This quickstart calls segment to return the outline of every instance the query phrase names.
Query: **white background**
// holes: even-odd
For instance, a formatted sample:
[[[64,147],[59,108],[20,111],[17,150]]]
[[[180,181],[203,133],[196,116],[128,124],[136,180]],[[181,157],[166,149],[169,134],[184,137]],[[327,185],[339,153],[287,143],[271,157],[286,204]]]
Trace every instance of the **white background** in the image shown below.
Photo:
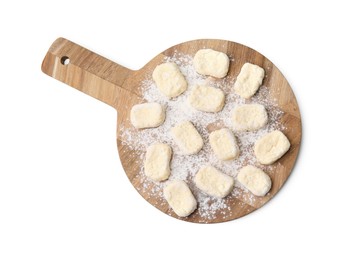
[[[243,1],[184,1],[132,1],[59,1],[2,1],[0,5],[1,50],[0,69],[0,259],[141,259],[281,259],[308,258],[342,259],[342,234],[343,230],[342,191],[343,174],[342,169],[342,69],[343,51],[342,28],[343,18],[339,1]],[[131,185],[122,168],[116,148],[116,110],[41,73],[40,66],[46,52],[53,41],[61,35],[131,69],[138,69],[163,50],[175,44],[198,38],[214,38],[232,40],[254,48],[274,62],[288,79],[298,99],[303,121],[303,137],[301,151],[295,168],[288,182],[272,201],[256,212],[238,220],[222,224],[202,225],[182,222],[161,213],[141,198]]]

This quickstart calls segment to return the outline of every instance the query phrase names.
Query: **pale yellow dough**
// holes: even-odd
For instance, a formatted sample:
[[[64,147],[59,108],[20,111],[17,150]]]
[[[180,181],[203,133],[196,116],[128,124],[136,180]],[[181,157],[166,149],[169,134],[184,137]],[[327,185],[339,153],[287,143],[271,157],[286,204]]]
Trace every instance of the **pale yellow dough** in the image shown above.
[[[264,69],[256,65],[249,63],[245,63],[242,67],[234,85],[234,89],[237,94],[246,99],[252,97],[256,92],[262,83],[264,76]]]
[[[169,98],[173,98],[178,96],[186,90],[188,85],[186,80],[184,76],[181,72],[176,64],[171,62],[167,62],[159,65],[155,68],[153,72],[152,77],[157,87],[160,91],[162,93]]]
[[[226,128],[222,128],[222,129],[211,132],[209,136],[209,141],[212,149],[217,157],[221,160],[228,160],[236,158],[239,154],[239,148],[237,144],[236,139],[232,132],[228,129]]]
[[[157,144],[150,145],[147,149],[144,165],[144,167],[145,175],[152,180],[157,181],[163,181],[169,178],[170,174],[170,162],[172,154],[172,150],[170,146],[166,144],[160,143],[155,143]]]
[[[220,198],[224,198],[233,190],[234,184],[234,179],[230,176],[226,175],[215,168],[211,166],[206,166],[201,168],[195,176],[194,181],[197,187],[201,190],[209,195]]]
[[[164,121],[165,119],[165,111],[162,105],[161,105],[157,103],[142,103],[144,104],[139,104],[135,105],[131,108],[130,117],[131,122],[133,126],[140,129],[141,128],[151,128],[160,126]]]
[[[195,85],[191,90],[191,92],[188,98],[188,101],[191,106],[198,110],[205,112],[218,112],[222,110],[224,105],[225,97],[224,92],[220,89],[208,86],[199,85]]]
[[[169,181],[164,188],[163,191],[164,196],[167,201],[169,205],[178,216],[182,217],[186,217],[190,215],[197,207],[197,203],[191,191],[188,186],[184,181],[178,180],[172,180],[174,181]]]
[[[265,196],[269,191],[271,187],[272,183],[270,177],[264,172],[260,169],[250,165],[243,167],[239,172],[237,176],[237,180],[252,193],[257,196]]]
[[[254,131],[259,129],[263,127],[267,124],[268,120],[268,115],[266,110],[264,106],[259,104],[246,104],[235,107],[232,112],[231,117],[233,129],[235,131]]]
[[[216,51],[211,49],[201,49],[196,53],[194,57],[193,62],[196,72],[202,75],[206,75],[211,76],[218,78],[222,78],[226,76],[227,74],[229,69],[230,61],[228,57],[225,53]]]
[[[279,130],[275,130],[275,131],[268,133],[258,140],[256,142],[254,146],[254,152],[256,157],[258,161],[262,164],[268,165],[273,163],[283,156],[289,149],[290,147],[290,143],[286,136],[280,131]]]
[[[185,155],[189,155],[198,153],[202,148],[204,143],[203,144],[203,140],[201,136],[192,123],[188,121],[187,121],[180,123],[172,128],[171,130],[171,134],[175,142],[179,147]]]

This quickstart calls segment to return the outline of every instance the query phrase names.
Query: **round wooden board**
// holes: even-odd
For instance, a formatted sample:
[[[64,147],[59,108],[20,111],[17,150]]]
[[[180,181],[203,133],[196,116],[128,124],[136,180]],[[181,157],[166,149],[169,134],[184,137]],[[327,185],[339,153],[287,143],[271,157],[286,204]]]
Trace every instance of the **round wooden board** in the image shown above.
[[[73,87],[114,107],[118,113],[117,136],[118,150],[123,167],[129,179],[138,192],[151,204],[163,212],[181,220],[199,223],[215,223],[229,221],[246,215],[261,207],[273,197],[280,190],[290,174],[295,163],[299,150],[302,135],[300,113],[296,99],[288,82],[274,64],[255,50],[240,44],[223,40],[195,40],[176,45],[159,54],[140,70],[133,71],[113,62],[63,38],[59,38],[51,46],[43,62],[42,67],[43,72]],[[226,199],[225,203],[231,206],[226,215],[219,211],[212,219],[204,219],[197,210],[187,218],[181,218],[176,216],[166,203],[161,203],[161,198],[153,196],[143,188],[141,172],[143,161],[140,151],[133,150],[123,142],[119,132],[120,127],[131,127],[129,119],[130,110],[133,105],[144,102],[142,98],[141,82],[149,77],[156,66],[164,61],[166,57],[172,57],[176,52],[194,56],[198,49],[209,48],[226,53],[234,62],[231,62],[228,77],[236,78],[243,64],[249,62],[264,68],[266,75],[262,84],[269,89],[270,96],[275,99],[279,108],[284,112],[281,118],[281,122],[286,127],[283,131],[290,141],[292,147],[283,157],[274,164],[272,172],[267,172],[271,178],[273,183],[272,188],[266,197],[255,197],[253,201],[244,195],[233,197],[229,195]],[[65,59],[69,59],[69,64],[65,64]]]

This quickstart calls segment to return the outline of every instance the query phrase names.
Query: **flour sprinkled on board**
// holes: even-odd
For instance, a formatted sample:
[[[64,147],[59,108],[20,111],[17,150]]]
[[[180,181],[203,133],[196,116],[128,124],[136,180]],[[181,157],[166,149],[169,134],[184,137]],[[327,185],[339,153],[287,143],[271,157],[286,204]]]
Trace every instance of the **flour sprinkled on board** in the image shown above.
[[[148,102],[158,102],[166,107],[166,118],[164,124],[156,128],[138,130],[133,127],[129,128],[121,127],[120,132],[122,142],[132,150],[139,154],[140,162],[139,178],[142,184],[139,192],[144,193],[146,197],[154,197],[161,206],[166,204],[162,192],[165,183],[159,183],[148,180],[144,173],[143,163],[146,149],[150,145],[156,142],[168,143],[173,148],[173,156],[171,162],[171,171],[170,180],[182,180],[186,181],[198,202],[198,208],[194,214],[199,214],[201,221],[205,223],[219,215],[224,218],[230,218],[232,207],[237,207],[239,203],[253,204],[256,198],[236,181],[233,190],[227,198],[222,199],[214,198],[201,192],[194,184],[192,180],[199,168],[205,165],[210,165],[235,178],[240,168],[248,164],[255,165],[267,172],[272,170],[274,166],[263,166],[258,163],[253,152],[253,146],[256,140],[265,134],[273,130],[283,130],[284,126],[279,122],[283,113],[278,107],[276,101],[270,97],[268,87],[262,85],[256,94],[249,100],[243,99],[233,92],[233,86],[235,79],[228,76],[222,79],[216,79],[199,75],[194,70],[191,56],[177,52],[171,57],[167,57],[164,62],[176,62],[188,83],[188,89],[177,98],[169,99],[159,92],[150,76],[141,83],[141,89],[144,99]],[[235,107],[247,103],[256,103],[264,105],[268,113],[268,124],[260,130],[252,132],[235,132],[241,155],[236,159],[231,161],[222,161],[216,158],[211,149],[208,140],[211,131],[224,127],[231,128],[232,124],[230,114]],[[222,111],[215,113],[208,113],[195,110],[188,104],[187,100],[191,87],[196,84],[204,84],[221,89],[226,95],[225,105]],[[204,145],[199,154],[184,156],[173,141],[169,131],[173,126],[182,121],[191,121],[200,133],[204,141]]]

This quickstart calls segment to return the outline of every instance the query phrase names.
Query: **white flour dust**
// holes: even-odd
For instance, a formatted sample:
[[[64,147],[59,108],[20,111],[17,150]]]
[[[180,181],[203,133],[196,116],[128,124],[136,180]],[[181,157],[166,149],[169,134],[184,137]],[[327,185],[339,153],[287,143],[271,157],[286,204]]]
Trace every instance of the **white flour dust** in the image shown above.
[[[140,192],[156,197],[161,204],[166,203],[162,193],[164,182],[160,183],[151,181],[145,177],[144,172],[143,164],[146,148],[150,145],[156,142],[161,142],[169,144],[173,150],[173,156],[171,162],[171,175],[169,180],[177,179],[186,181],[192,191],[198,202],[198,212],[204,222],[215,218],[217,214],[231,215],[230,205],[226,199],[218,199],[205,194],[196,188],[192,180],[200,167],[210,164],[223,172],[235,178],[239,169],[248,164],[258,165],[252,149],[255,141],[268,132],[277,129],[282,130],[283,128],[280,119],[283,113],[277,106],[276,100],[271,99],[267,86],[261,86],[258,92],[249,100],[245,100],[233,92],[232,87],[235,79],[228,76],[223,79],[215,79],[197,74],[194,69],[192,63],[193,57],[179,53],[175,53],[172,57],[166,58],[165,62],[170,61],[176,63],[185,77],[188,83],[188,89],[181,95],[173,99],[169,99],[161,94],[150,77],[149,77],[141,83],[143,98],[148,102],[156,102],[165,106],[166,110],[166,118],[164,124],[157,128],[137,130],[133,127],[129,128],[122,127],[120,132],[123,143],[139,153],[142,161],[139,173],[143,189]],[[230,113],[236,106],[246,103],[256,103],[264,105],[268,113],[269,120],[266,126],[258,131],[235,133],[240,150],[240,155],[237,159],[230,161],[222,161],[217,159],[211,150],[208,139],[211,130],[220,128],[225,126],[231,129]],[[187,100],[191,87],[196,84],[206,84],[223,90],[226,96],[225,106],[222,111],[215,113],[211,113],[201,112],[194,109],[188,104]],[[173,141],[170,134],[170,130],[173,126],[182,121],[191,121],[195,126],[203,138],[204,142],[204,147],[198,154],[185,156],[180,151]],[[247,191],[236,182],[234,191],[228,196],[234,198],[240,196],[244,193],[248,201],[252,202],[256,199],[251,193]],[[267,166],[263,169],[269,168],[274,166]]]

